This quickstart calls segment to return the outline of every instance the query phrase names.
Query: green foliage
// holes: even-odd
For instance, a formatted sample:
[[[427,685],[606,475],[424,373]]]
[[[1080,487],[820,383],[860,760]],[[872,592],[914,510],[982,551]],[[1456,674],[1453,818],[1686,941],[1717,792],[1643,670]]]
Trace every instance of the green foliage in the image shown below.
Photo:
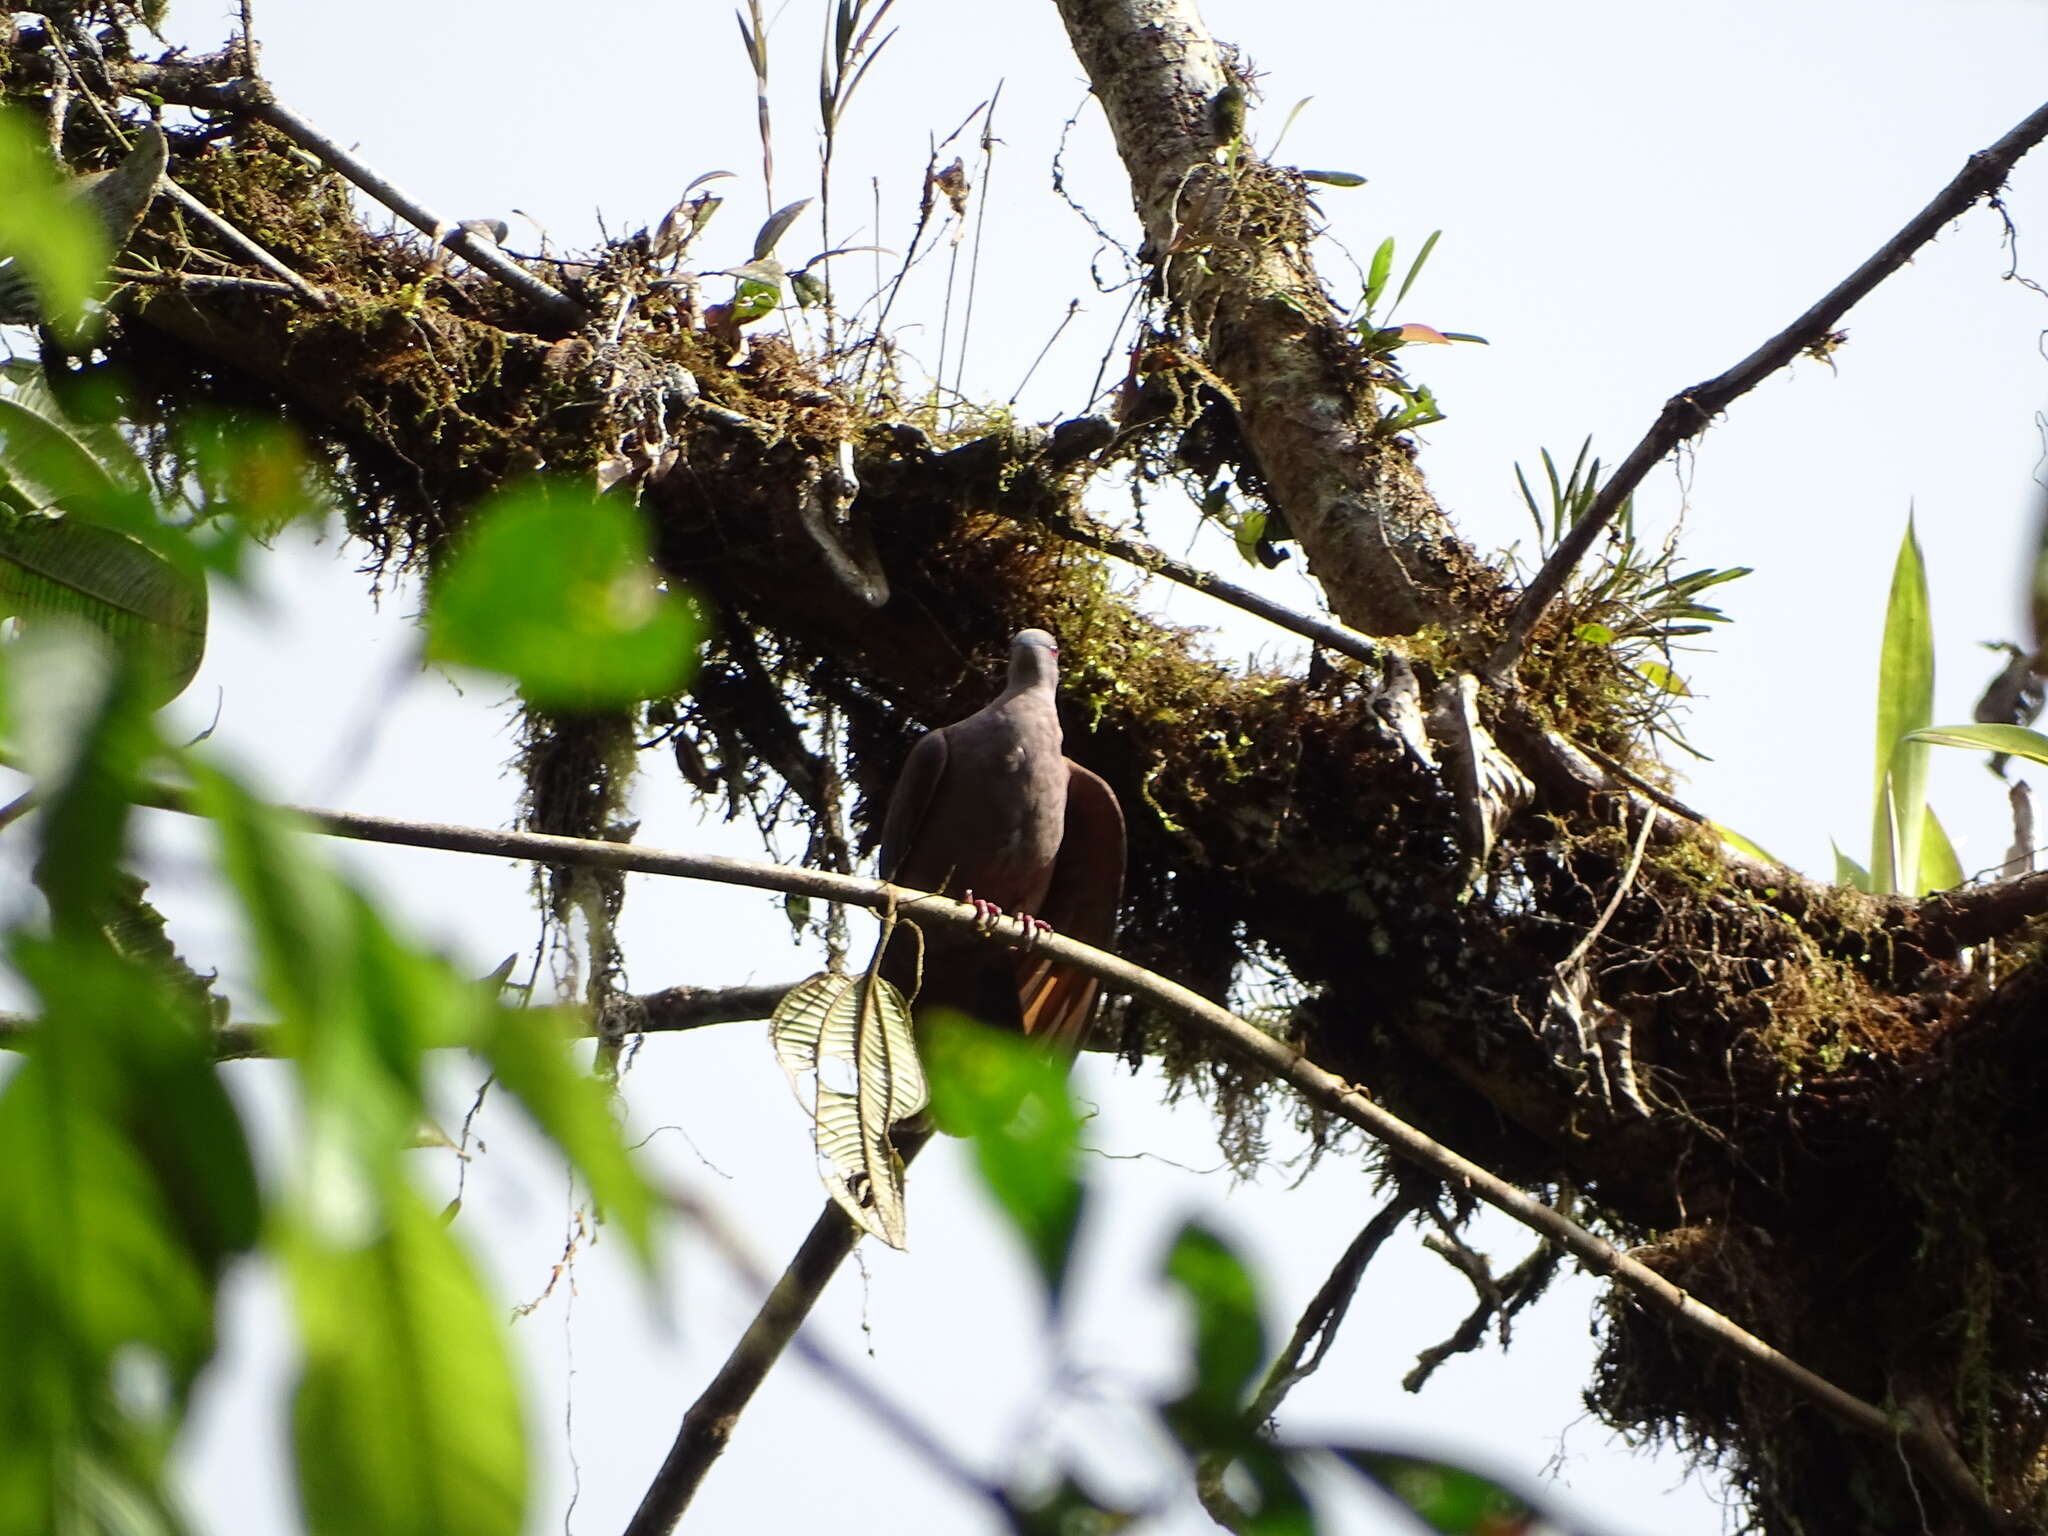
[[[1428,1529],[1446,1536],[1512,1536],[1537,1529],[1539,1513],[1524,1499],[1472,1470],[1436,1459],[1362,1447],[1334,1447],[1334,1453],[1418,1517]],[[1563,1531],[1560,1525],[1545,1524],[1545,1529]]]
[[[936,1124],[948,1133],[971,1138],[982,1180],[1031,1252],[1053,1308],[1058,1308],[1083,1207],[1083,1187],[1076,1172],[1081,1125],[1065,1083],[1065,1065],[1023,1039],[957,1017],[937,1021],[924,1040],[924,1054]]]
[[[36,296],[31,312],[69,339],[82,339],[88,329],[88,301],[112,254],[105,229],[88,202],[71,194],[26,117],[12,109],[0,111],[0,254],[13,259]],[[24,316],[20,306],[10,303],[0,319],[18,323]],[[0,269],[0,284],[5,284],[9,273]]]
[[[1729,619],[1723,611],[1701,601],[1707,591],[1750,574],[1750,567],[1679,569],[1675,535],[1655,544],[1647,543],[1636,528],[1632,498],[1622,503],[1593,562],[1570,582],[1559,603],[1569,637],[1563,649],[1581,646],[1603,650],[1625,673],[1626,690],[1635,701],[1633,724],[1687,748],[1673,723],[1672,702],[1691,692],[1673,664],[1677,642],[1707,633]],[[1547,556],[1596,503],[1601,489],[1601,462],[1590,458],[1590,438],[1586,439],[1566,472],[1546,449],[1539,451],[1546,486],[1540,498],[1520,464],[1515,465],[1516,484],[1535,527],[1539,552]]]
[[[528,1479],[524,1431],[503,1323],[450,1231],[402,1178],[381,1191],[378,1226],[360,1240],[334,1240],[292,1221],[283,1246],[305,1356],[293,1403],[293,1433],[302,1508],[315,1536],[378,1532],[383,1536],[516,1536],[522,1531]]]
[[[493,992],[422,948],[313,852],[300,827],[193,751],[172,751],[156,734],[150,648],[110,644],[105,631],[45,613],[0,654],[9,757],[35,778],[39,814],[10,832],[37,838],[36,877],[48,910],[4,935],[7,957],[35,999],[22,1062],[0,1089],[0,1304],[8,1368],[0,1372],[0,1532],[179,1532],[164,1465],[216,1343],[220,1279],[237,1256],[260,1252],[282,1265],[294,1303],[302,1365],[293,1414],[301,1503],[310,1529],[513,1536],[524,1526],[528,1481],[525,1421],[502,1317],[458,1237],[419,1194],[408,1154],[428,1116],[426,1052],[451,1047],[475,1051],[582,1173],[603,1211],[651,1262],[658,1200],[620,1137],[601,1088],[574,1063],[558,1013],[502,1010]],[[123,861],[131,800],[165,766],[182,770],[219,838],[221,868],[302,1107],[286,1166],[261,1185],[217,1056],[221,1003],[176,953]],[[222,431],[214,467],[256,509],[291,480],[283,448],[266,466],[235,463],[236,432]],[[131,493],[134,467],[88,431],[69,434],[90,451],[70,460],[91,496]],[[76,504],[60,520],[196,568],[191,530],[155,521],[149,543],[81,517]]]
[[[178,1521],[162,1485],[163,1459],[192,1386],[214,1347],[216,1290],[227,1261],[253,1244],[258,1226],[256,1183],[238,1116],[214,1074],[209,1019],[169,977],[116,949],[105,922],[126,893],[116,871],[129,796],[153,742],[137,676],[87,630],[53,630],[13,648],[12,724],[22,759],[36,769],[44,800],[36,874],[50,910],[47,932],[18,929],[7,937],[8,959],[33,992],[41,1019],[23,1064],[0,1091],[0,1313],[7,1319],[7,1369],[0,1372],[0,1434],[9,1448],[0,1473],[0,1506],[10,1531],[98,1532],[110,1506],[132,1511],[140,1531],[176,1530]],[[138,1371],[155,1386],[145,1397],[120,1388]]]
[[[1381,428],[1390,434],[1429,425],[1445,419],[1428,387],[1408,380],[1394,360],[1401,348],[1416,342],[1444,343],[1458,341],[1485,345],[1484,338],[1461,332],[1444,332],[1425,325],[1388,325],[1379,319],[1381,302],[1392,279],[1396,241],[1389,236],[1375,249],[1359,301],[1348,324],[1356,340],[1376,368],[1374,381],[1394,395],[1397,403],[1382,415]],[[1409,265],[1388,308],[1396,308],[1406,299],[1440,239],[1441,231],[1432,232]],[[1318,180],[1339,176],[1334,185],[1362,184],[1363,178],[1341,179],[1341,173],[1313,173]]]
[[[649,562],[645,528],[630,503],[561,486],[533,484],[500,495],[476,513],[472,528],[430,591],[427,650],[430,659],[491,669],[514,677],[528,701],[549,710],[598,710],[674,694],[688,678],[702,626],[688,603],[661,587]]]
[[[1909,733],[1909,739],[1916,742],[2000,753],[2048,765],[2048,735],[2025,727],[2007,724],[1971,724],[1925,728]]]
[[[1930,888],[1920,857],[1926,818],[1928,746],[1912,736],[1931,723],[1934,680],[1933,645],[1925,569],[1911,515],[1894,567],[1881,648],[1877,691],[1874,811],[1870,876],[1876,892],[1918,895]]]

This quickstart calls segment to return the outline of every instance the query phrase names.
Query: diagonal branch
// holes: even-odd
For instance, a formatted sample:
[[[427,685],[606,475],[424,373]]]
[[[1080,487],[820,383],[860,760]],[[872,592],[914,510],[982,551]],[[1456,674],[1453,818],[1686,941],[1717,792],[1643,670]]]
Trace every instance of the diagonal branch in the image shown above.
[[[1367,1091],[1329,1072],[1301,1053],[1198,993],[1116,956],[1055,933],[1033,938],[1036,953],[1092,974],[1114,989],[1156,1007],[1246,1063],[1288,1084],[1313,1104],[1364,1130],[1395,1152],[1570,1251],[1583,1266],[1618,1283],[1638,1302],[1738,1357],[1851,1428],[1892,1441],[1907,1459],[1942,1487],[1975,1527],[1991,1532],[2011,1529],[1946,1435],[1923,1416],[1908,1423],[1811,1371],[1637,1260],[1516,1186],[1445,1146],[1376,1103]],[[299,811],[316,826],[334,835],[491,855],[685,877],[820,897],[872,909],[894,907],[951,934],[1014,946],[1020,942],[1002,927],[990,934],[976,908],[947,898],[862,878],[727,857],[647,849],[573,838],[399,821],[346,813]],[[157,786],[138,796],[138,803],[190,814],[189,801],[181,791]]]
[[[1398,1193],[1353,1239],[1299,1317],[1288,1342],[1269,1368],[1245,1412],[1244,1421],[1251,1434],[1265,1433],[1286,1395],[1320,1366],[1343,1322],[1364,1272],[1388,1238],[1417,1209],[1413,1197]],[[1219,1524],[1233,1531],[1243,1529],[1244,1514],[1226,1489],[1224,1478],[1232,1459],[1227,1452],[1211,1452],[1196,1468],[1196,1492],[1204,1507]]]
[[[1773,372],[1825,342],[1845,313],[1980,199],[1996,196],[2016,162],[2048,134],[2048,104],[2044,104],[1989,148],[1972,155],[1954,179],[1889,241],[1798,319],[1724,374],[1669,399],[1651,430],[1601,488],[1592,506],[1571,528],[1518,599],[1503,637],[1487,662],[1486,675],[1495,686],[1507,687],[1529,636],[1588,549],[1651,470],[1675,448],[1701,433],[1714,418]]]
[[[726,1446],[741,1412],[796,1334],[829,1281],[863,1234],[836,1205],[828,1203],[719,1371],[687,1409],[673,1443],[623,1536],[669,1536],[712,1466]],[[905,1165],[918,1155],[930,1132],[905,1137],[898,1145]]]

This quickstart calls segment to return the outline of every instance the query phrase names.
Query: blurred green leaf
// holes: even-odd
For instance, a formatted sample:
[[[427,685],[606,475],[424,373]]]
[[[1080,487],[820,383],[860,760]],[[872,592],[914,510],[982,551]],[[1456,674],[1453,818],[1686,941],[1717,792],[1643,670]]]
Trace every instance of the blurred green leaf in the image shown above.
[[[1927,747],[1907,738],[1931,722],[1934,679],[1933,646],[1925,569],[1911,515],[1896,560],[1887,608],[1878,679],[1875,789],[1871,873],[1874,888],[1881,893],[1900,892],[1917,876],[1927,777]]]
[[[548,708],[599,709],[670,695],[683,685],[692,667],[700,624],[687,603],[659,588],[648,558],[646,531],[636,510],[624,500],[536,484],[505,494],[483,508],[429,597],[428,657],[511,674],[528,700]]]
[[[1165,1276],[1181,1291],[1191,1310],[1194,1329],[1194,1379],[1185,1394],[1165,1407],[1166,1418],[1184,1445],[1196,1450],[1230,1446],[1244,1437],[1242,1419],[1249,1385],[1265,1354],[1265,1336],[1255,1281],[1236,1253],[1221,1237],[1196,1221],[1181,1229],[1165,1261]]]
[[[971,1137],[981,1178],[1030,1250],[1055,1308],[1059,1305],[1083,1205],[1083,1189],[1075,1171],[1081,1125],[1066,1084],[1067,1066],[1024,1039],[953,1016],[936,1020],[926,1034],[923,1051],[936,1124],[951,1134]]]
[[[188,686],[203,660],[208,622],[208,592],[203,574],[182,568],[134,536],[75,516],[52,517],[0,508],[0,617],[15,616],[32,623],[56,616],[84,621],[108,637],[142,671],[151,708],[169,702]]]
[[[327,503],[317,473],[298,433],[285,421],[264,417],[205,413],[181,420],[180,446],[196,486],[202,516],[210,520],[231,519],[248,537],[264,543],[274,538],[295,520],[320,513]],[[225,557],[217,556],[212,563],[231,570],[244,544],[238,539]]]
[[[1446,1461],[1369,1448],[1336,1446],[1331,1451],[1417,1516],[1427,1528],[1444,1536],[1514,1536],[1536,1532],[1541,1514],[1526,1500],[1483,1475]],[[1550,1523],[1561,1536],[1571,1529],[1567,1525]]]
[[[36,297],[26,316],[18,302],[6,302],[0,320],[19,324],[29,315],[40,315],[62,334],[77,338],[85,329],[88,301],[112,253],[105,228],[88,203],[71,195],[28,118],[11,108],[0,112],[0,256],[11,257]],[[0,269],[0,287],[11,288],[8,269]]]
[[[1341,171],[1303,169],[1297,172],[1304,180],[1340,188],[1354,188],[1367,184],[1368,178],[1360,174]]]
[[[580,1169],[602,1214],[623,1228],[644,1268],[651,1270],[655,1262],[654,1221],[659,1199],[625,1143],[601,1085],[575,1062],[569,1051],[571,1015],[548,1009],[499,1009],[491,1017],[477,1048],[504,1087],[514,1094],[543,1131]]]
[[[1971,724],[1952,726],[1930,727],[1912,732],[1908,739],[1917,742],[2001,753],[2035,762],[2048,763],[2048,735],[2025,727],[2006,724]]]
[[[215,1289],[228,1262],[256,1241],[259,1202],[247,1142],[212,1061],[211,1014],[168,948],[150,943],[137,882],[118,871],[131,786],[155,739],[131,678],[90,631],[53,629],[17,642],[6,657],[23,751],[42,796],[36,877],[50,904],[50,935],[14,934],[6,957],[33,994],[38,1023],[23,1043],[26,1058],[0,1091],[0,1326],[6,1337],[0,1395],[0,1526],[11,1532],[176,1531],[162,1466],[194,1381],[215,1350]]]
[[[379,1191],[383,1229],[362,1245],[334,1245],[300,1228],[286,1242],[287,1269],[298,1314],[304,1361],[294,1398],[293,1431],[302,1510],[313,1536],[521,1536],[529,1484],[524,1430],[504,1326],[469,1261],[443,1224],[398,1174]]]
[[[194,801],[215,822],[222,862],[251,935],[259,983],[278,1016],[280,1052],[293,1060],[303,1104],[303,1149],[296,1177],[303,1222],[326,1243],[361,1240],[375,1227],[377,1205],[426,1115],[422,1055],[429,1048],[472,1044],[483,1035],[491,988],[459,976],[445,961],[402,944],[372,905],[329,870],[298,834],[297,820],[260,803],[227,777],[194,761]]]
[[[1636,662],[1636,671],[1664,693],[1682,697],[1690,696],[1690,690],[1682,678],[1665,664],[1649,659],[1643,659]]]

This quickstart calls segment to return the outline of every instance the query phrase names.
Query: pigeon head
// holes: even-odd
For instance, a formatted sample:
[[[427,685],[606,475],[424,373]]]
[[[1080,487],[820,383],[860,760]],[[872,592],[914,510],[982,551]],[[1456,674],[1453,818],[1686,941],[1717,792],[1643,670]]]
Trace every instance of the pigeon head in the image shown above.
[[[1012,641],[1009,665],[1009,687],[1014,691],[1042,685],[1049,686],[1056,684],[1058,645],[1051,633],[1033,628],[1019,632]]]

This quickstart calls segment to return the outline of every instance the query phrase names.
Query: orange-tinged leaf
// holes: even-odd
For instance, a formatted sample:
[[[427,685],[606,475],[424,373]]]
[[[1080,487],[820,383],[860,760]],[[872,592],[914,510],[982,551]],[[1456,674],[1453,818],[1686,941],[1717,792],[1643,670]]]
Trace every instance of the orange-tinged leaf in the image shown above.
[[[1434,328],[1423,324],[1411,323],[1398,326],[1397,331],[1400,340],[1405,343],[1450,344],[1450,338]]]

